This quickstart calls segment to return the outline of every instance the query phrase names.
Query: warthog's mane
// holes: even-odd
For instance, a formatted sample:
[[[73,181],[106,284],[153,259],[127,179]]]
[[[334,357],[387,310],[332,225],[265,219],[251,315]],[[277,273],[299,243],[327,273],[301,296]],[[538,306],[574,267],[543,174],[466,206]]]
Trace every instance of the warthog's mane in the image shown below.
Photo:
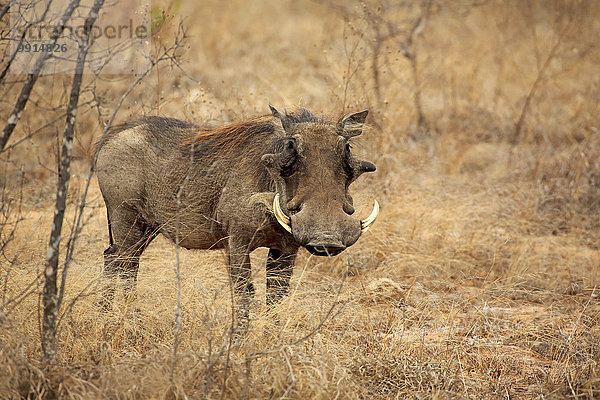
[[[188,150],[193,150],[197,153],[203,155],[210,149],[212,154],[216,156],[229,156],[235,154],[240,149],[251,150],[245,148],[256,139],[262,136],[268,135],[273,133],[275,128],[273,124],[271,116],[260,116],[248,120],[221,127],[202,126],[198,127],[193,134],[182,142],[182,148]]]
[[[217,128],[199,127],[194,136],[185,140],[182,144],[187,151],[192,150],[199,157],[231,158],[246,157],[256,160],[250,173],[256,177],[262,191],[274,190],[272,178],[259,160],[264,153],[275,153],[282,150],[285,142],[284,137],[275,135],[275,131],[278,129],[272,115],[263,115],[248,120]],[[306,109],[300,108],[285,114],[286,122],[290,124],[311,123],[332,124],[322,117],[318,117]]]
[[[267,136],[273,134],[276,128],[271,115],[263,115],[244,121],[221,127],[199,127],[194,136],[184,141],[183,145],[188,148],[196,148],[201,149],[208,145],[222,155],[226,155],[237,152],[239,149],[251,150],[245,146],[250,145],[261,137]],[[288,123],[303,123],[310,122],[327,124],[328,122],[323,119],[316,116],[308,110],[300,108],[284,115]]]

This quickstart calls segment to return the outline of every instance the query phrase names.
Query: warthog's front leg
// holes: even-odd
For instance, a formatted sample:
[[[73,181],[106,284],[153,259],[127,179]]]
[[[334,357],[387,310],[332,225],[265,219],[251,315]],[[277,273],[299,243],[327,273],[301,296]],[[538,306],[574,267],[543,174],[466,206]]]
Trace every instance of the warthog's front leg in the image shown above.
[[[293,266],[296,258],[296,253],[288,254],[283,254],[280,250],[270,249],[268,255],[266,267],[266,304],[269,309],[276,305],[281,299],[289,294],[290,279],[292,275]]]
[[[105,286],[100,303],[101,311],[110,311],[112,307],[112,303],[117,287],[117,280],[120,279],[123,283],[123,287],[125,302],[129,304],[135,300],[135,290],[139,265],[140,249],[131,255],[125,254],[119,254],[118,248],[114,243],[104,251],[104,267],[103,274]]]
[[[235,336],[244,336],[247,332],[249,320],[249,311],[250,303],[254,295],[254,287],[252,282],[250,257],[246,246],[237,245],[234,240],[230,238],[227,251],[229,264],[228,267],[233,295],[234,319],[233,323]]]
[[[103,275],[105,282],[105,286],[103,289],[102,297],[99,304],[102,312],[109,311],[112,307],[112,303],[116,289],[115,285],[119,267],[117,261],[118,253],[116,245],[113,244],[104,251],[104,262]]]

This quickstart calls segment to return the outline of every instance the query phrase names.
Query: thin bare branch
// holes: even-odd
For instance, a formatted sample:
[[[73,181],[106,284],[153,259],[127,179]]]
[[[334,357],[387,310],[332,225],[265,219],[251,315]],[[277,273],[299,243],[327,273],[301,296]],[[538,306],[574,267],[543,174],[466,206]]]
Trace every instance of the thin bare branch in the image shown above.
[[[45,63],[51,56],[53,52],[41,52],[36,61],[32,70],[28,75],[24,85],[4,128],[0,141],[0,152],[3,151],[18,122],[29,99],[30,94],[34,87]],[[72,0],[68,5],[59,21],[55,27],[50,37],[49,42],[53,48],[62,33],[67,23],[74,11],[79,6],[80,0]]]
[[[526,97],[518,119],[515,125],[515,130],[513,134],[512,142],[515,143],[520,140],[525,119],[530,107],[532,99],[536,94],[539,87],[546,75],[546,72],[551,62],[555,57],[558,50],[563,43],[564,38],[573,21],[571,16],[562,30],[554,45],[548,54],[542,66],[538,70],[536,77]]]
[[[52,0],[46,2],[46,7],[41,16],[37,20],[32,22],[28,22],[23,29],[20,37],[17,44],[12,46],[14,49],[12,53],[0,74],[0,83],[4,82],[4,78],[5,78],[14,60],[19,52],[19,47],[23,42],[27,34],[32,27],[39,23],[44,21],[49,11],[52,4]],[[5,6],[0,13],[0,20],[5,14],[11,5],[12,5],[13,1],[9,1]],[[7,46],[7,51],[9,49]]]
[[[4,5],[0,11],[0,21],[9,10],[13,3],[13,1],[7,1],[5,5]]]

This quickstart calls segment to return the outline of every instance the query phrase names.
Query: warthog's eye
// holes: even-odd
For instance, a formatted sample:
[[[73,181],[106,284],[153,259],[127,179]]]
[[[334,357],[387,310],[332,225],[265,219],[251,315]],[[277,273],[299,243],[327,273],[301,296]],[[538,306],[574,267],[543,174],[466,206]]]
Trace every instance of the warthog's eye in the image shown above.
[[[297,169],[297,161],[299,157],[297,147],[296,140],[293,138],[287,137],[285,138],[280,138],[272,144],[271,148],[268,153],[263,155],[261,159],[267,168],[273,173],[278,173],[283,177],[288,177],[295,173]]]
[[[295,142],[292,138],[284,143],[284,147],[281,153],[280,165],[281,171],[281,176],[288,177],[292,175],[296,170],[295,166],[298,158],[298,155],[295,146]]]

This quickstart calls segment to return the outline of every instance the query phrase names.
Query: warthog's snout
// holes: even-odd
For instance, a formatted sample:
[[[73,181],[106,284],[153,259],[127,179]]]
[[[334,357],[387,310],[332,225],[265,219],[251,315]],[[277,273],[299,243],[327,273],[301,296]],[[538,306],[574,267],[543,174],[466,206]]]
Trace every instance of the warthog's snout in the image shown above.
[[[351,217],[345,213],[329,214],[325,217],[321,216],[316,207],[306,208],[290,217],[281,209],[279,194],[275,194],[273,205],[274,214],[279,224],[295,238],[297,242],[306,248],[311,254],[321,256],[335,256],[356,242],[362,233],[368,230],[377,217],[379,210],[379,204],[375,199],[372,213],[364,220],[360,220]]]
[[[334,256],[342,252],[346,247],[340,242],[326,242],[312,241],[304,246],[311,254],[321,256]]]

